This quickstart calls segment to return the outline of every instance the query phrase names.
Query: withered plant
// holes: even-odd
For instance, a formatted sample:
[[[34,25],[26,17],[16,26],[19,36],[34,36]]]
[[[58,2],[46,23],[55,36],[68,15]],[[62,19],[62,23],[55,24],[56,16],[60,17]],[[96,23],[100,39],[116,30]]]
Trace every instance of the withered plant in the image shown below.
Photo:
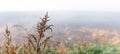
[[[28,37],[28,43],[29,41],[31,48],[32,46],[33,51],[34,49],[37,54],[42,54],[42,53],[44,50],[48,41],[51,37],[52,36],[46,36],[45,32],[48,30],[51,30],[52,33],[52,28],[50,28],[54,25],[49,25],[47,24],[49,20],[48,17],[49,19],[48,14],[47,12],[46,14],[42,19],[41,17],[41,21],[37,23],[36,29],[37,33],[37,35],[35,34],[29,34]],[[42,49],[42,47],[43,47],[43,48]]]
[[[6,27],[3,34],[4,34],[5,38],[6,39],[4,44],[5,50],[6,53],[9,54],[16,54],[17,45],[12,43],[12,37],[10,33],[10,29],[9,31],[7,24]]]

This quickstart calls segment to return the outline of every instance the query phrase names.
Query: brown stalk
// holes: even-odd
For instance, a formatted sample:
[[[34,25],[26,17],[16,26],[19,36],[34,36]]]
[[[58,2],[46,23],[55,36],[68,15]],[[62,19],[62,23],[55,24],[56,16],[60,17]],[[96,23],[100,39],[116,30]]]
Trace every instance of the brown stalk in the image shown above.
[[[9,31],[7,24],[4,32],[4,35],[6,39],[5,44],[4,42],[5,52],[8,54],[16,54],[17,45],[13,44],[12,41],[12,36],[10,34],[10,29]]]
[[[45,49],[45,47],[48,41],[51,38],[51,36],[47,37],[45,36],[45,33],[47,30],[51,30],[52,31],[52,28],[51,28],[53,25],[47,25],[47,24],[49,20],[48,19],[49,17],[48,17],[48,13],[46,13],[46,15],[43,18],[41,18],[41,21],[39,22],[38,23],[36,27],[37,27],[37,33],[39,34],[37,36],[35,34],[29,34],[28,41],[32,47],[36,51],[37,54],[42,54],[42,49],[41,49],[41,46],[44,46]],[[46,38],[45,37],[46,37]],[[45,39],[44,39],[45,38]],[[43,50],[44,50],[44,49]]]

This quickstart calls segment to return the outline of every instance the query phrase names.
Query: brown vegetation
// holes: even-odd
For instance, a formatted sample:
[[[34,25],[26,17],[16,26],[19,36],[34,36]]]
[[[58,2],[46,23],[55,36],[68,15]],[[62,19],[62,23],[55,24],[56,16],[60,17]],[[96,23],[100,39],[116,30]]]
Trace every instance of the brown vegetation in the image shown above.
[[[41,19],[40,23],[39,21],[36,27],[36,30],[37,34],[28,34],[27,38],[28,36],[27,40],[28,38],[28,42],[25,44],[22,45],[24,46],[18,46],[14,43],[12,42],[12,38],[10,30],[9,31],[7,24],[5,30],[4,29],[4,34],[5,40],[4,45],[5,51],[3,51],[7,53],[5,54],[21,54],[21,52],[25,53],[26,54],[30,54],[34,52],[34,53],[38,54],[42,54],[42,50],[43,52],[45,48],[49,39],[52,37],[50,36],[46,36],[46,33],[44,33],[48,30],[51,30],[52,32],[52,28],[50,28],[54,25],[48,25],[47,22],[49,21],[48,17],[49,19],[48,14],[47,12],[45,16],[46,17],[41,18]],[[42,47],[44,48],[41,48]]]
[[[45,16],[45,18],[44,16],[41,20],[41,22],[38,22],[37,27],[37,29],[38,35],[33,34],[29,34],[28,40],[28,44],[29,42],[30,44],[37,53],[38,54],[42,54],[42,50],[40,46],[44,46],[43,51],[48,41],[51,37],[52,36],[47,37],[45,36],[45,32],[50,29],[52,32],[52,28],[50,28],[54,25],[47,25],[48,20],[49,22],[48,16],[48,12]]]

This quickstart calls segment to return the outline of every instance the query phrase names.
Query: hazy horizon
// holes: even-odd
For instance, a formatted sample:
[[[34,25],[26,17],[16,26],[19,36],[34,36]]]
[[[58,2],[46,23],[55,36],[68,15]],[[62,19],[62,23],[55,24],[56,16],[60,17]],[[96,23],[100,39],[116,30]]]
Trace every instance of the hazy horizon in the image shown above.
[[[105,11],[101,12],[97,11],[99,12],[92,11],[94,12],[90,11],[92,12],[88,11],[89,12],[85,11],[87,12],[83,11],[70,11],[72,12],[68,11],[49,11],[49,16],[51,20],[50,22],[56,25],[65,25],[76,26],[80,27],[78,26],[82,26],[85,27],[83,26],[94,27],[101,27],[105,28],[104,27],[108,28],[110,27],[115,28],[119,28],[120,26],[119,27],[120,19],[120,12],[103,12]],[[0,24],[1,26],[5,24],[15,25],[16,24],[24,24],[33,25],[38,22],[40,18],[44,16],[45,12],[41,12],[43,11],[39,12],[8,12],[0,13]]]

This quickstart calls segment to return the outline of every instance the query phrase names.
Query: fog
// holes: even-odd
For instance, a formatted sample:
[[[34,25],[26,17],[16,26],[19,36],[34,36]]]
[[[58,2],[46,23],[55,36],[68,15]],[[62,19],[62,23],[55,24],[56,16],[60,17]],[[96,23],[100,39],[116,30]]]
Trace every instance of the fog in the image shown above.
[[[90,11],[85,11],[87,12],[81,11],[49,11],[49,16],[51,20],[50,22],[55,25],[58,26],[60,25],[67,26],[65,25],[70,26],[74,26],[72,27],[76,26],[74,27],[78,26],[77,27],[81,26],[85,27],[83,26],[91,27],[95,27],[110,28],[119,28],[120,26],[119,27],[120,19],[120,13],[118,12],[98,12],[92,11],[94,12]],[[45,12],[41,12],[43,11],[39,12],[1,12],[0,15],[0,26],[7,24],[10,25],[21,24],[26,25],[26,24],[31,26],[32,25],[33,25],[39,21],[39,19],[45,15]]]

